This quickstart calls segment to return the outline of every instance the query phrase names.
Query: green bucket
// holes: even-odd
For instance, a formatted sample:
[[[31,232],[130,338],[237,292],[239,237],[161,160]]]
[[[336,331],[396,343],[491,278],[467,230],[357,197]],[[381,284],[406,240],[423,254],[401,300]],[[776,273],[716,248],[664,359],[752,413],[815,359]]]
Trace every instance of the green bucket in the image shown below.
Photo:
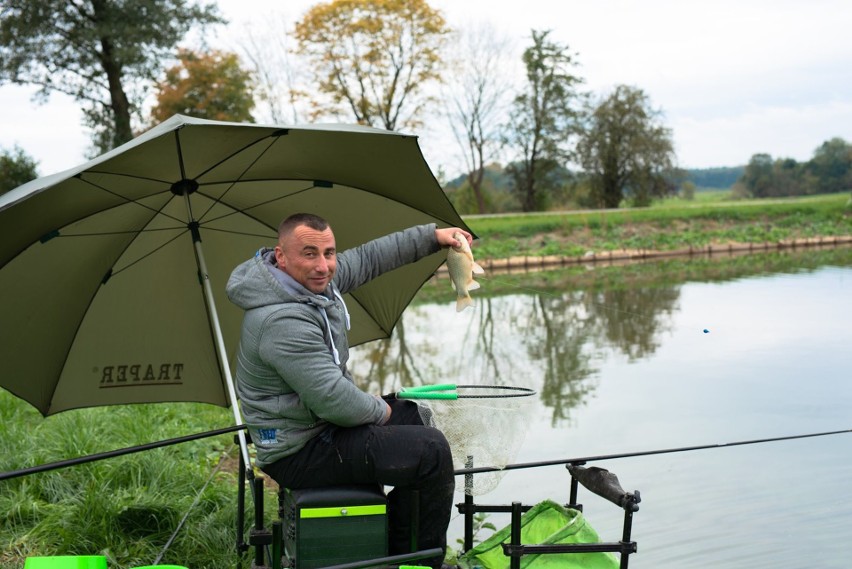
[[[47,556],[45,557],[28,557],[25,562],[24,569],[107,569],[107,562],[105,556]]]

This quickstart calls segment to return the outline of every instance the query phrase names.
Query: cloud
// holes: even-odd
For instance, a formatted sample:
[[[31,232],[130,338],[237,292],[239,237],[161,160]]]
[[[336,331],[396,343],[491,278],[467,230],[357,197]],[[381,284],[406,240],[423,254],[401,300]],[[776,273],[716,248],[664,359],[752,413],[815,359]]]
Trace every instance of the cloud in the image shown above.
[[[521,4],[504,0],[428,0],[431,5],[443,11],[450,25],[463,27],[486,21],[516,40],[517,58],[529,43],[530,29],[552,29],[552,37],[578,53],[579,71],[589,89],[600,97],[622,82],[645,90],[654,106],[661,109],[672,130],[680,164],[689,167],[731,166],[745,163],[758,151],[805,161],[822,142],[836,136],[852,141],[852,72],[852,38],[847,29],[852,17],[852,4],[846,0],[748,0],[719,0],[701,3],[678,0],[600,0],[593,2],[574,0],[526,0]],[[75,103],[68,98],[54,94],[46,105],[37,106],[29,100],[33,89],[4,85],[0,89],[0,149],[17,144],[39,161],[42,175],[65,169],[83,161],[89,142]],[[254,0],[249,11],[242,0],[218,0],[223,12],[233,23],[215,37],[233,49],[247,25],[279,16],[293,22],[320,0]],[[443,166],[452,176],[460,166],[456,144],[439,117],[432,117],[419,135],[427,158],[434,169]]]
[[[685,167],[705,167],[742,165],[747,163],[754,153],[768,153],[774,158],[793,158],[798,161],[807,161],[812,157],[816,148],[825,141],[835,137],[848,138],[848,125],[852,125],[852,101],[837,101],[824,104],[795,106],[754,106],[736,114],[720,115],[702,118],[685,115],[675,118],[672,123],[680,164]]]

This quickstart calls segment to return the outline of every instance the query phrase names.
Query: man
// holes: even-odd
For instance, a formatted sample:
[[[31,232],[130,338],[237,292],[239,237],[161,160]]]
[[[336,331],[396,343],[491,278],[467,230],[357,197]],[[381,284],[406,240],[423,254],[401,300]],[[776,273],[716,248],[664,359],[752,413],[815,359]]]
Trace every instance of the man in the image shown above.
[[[418,549],[445,548],[454,487],[453,465],[448,442],[439,430],[423,425],[414,402],[374,397],[357,388],[347,367],[349,354],[347,333],[349,316],[341,296],[387,271],[423,258],[447,246],[458,245],[452,234],[459,230],[470,243],[472,235],[457,228],[437,229],[434,224],[414,227],[372,241],[338,254],[332,230],[323,218],[305,213],[293,215],[281,222],[277,247],[263,250],[234,270],[226,288],[230,300],[245,310],[236,369],[236,382],[244,417],[257,451],[257,465],[283,487],[298,488],[359,483],[377,483],[395,487],[388,495],[389,553],[398,554],[410,552],[410,491],[417,490],[420,494]],[[442,566],[443,556],[425,561],[437,569]]]

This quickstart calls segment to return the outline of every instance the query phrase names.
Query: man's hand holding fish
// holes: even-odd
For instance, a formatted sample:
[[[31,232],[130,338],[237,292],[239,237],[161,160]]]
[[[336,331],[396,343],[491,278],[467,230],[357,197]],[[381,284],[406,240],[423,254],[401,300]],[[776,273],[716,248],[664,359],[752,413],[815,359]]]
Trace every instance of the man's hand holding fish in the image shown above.
[[[481,287],[473,278],[473,274],[484,274],[482,267],[475,262],[470,246],[473,237],[468,233],[458,229],[453,229],[452,238],[456,243],[450,245],[447,258],[447,266],[451,282],[457,294],[456,311],[459,312],[473,304],[469,292]]]

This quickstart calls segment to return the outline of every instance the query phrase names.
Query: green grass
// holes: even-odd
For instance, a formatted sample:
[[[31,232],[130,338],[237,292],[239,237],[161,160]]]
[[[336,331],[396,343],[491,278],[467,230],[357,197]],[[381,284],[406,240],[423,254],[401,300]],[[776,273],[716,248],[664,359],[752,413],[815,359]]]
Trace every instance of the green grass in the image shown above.
[[[702,200],[689,201],[681,200],[667,202],[658,206],[614,211],[584,211],[560,212],[526,215],[470,216],[464,218],[480,239],[474,245],[474,253],[479,258],[555,255],[578,256],[588,251],[600,252],[621,249],[671,250],[720,243],[761,243],[818,236],[852,235],[852,212],[848,206],[849,198],[845,193],[778,200],[756,200],[728,201],[724,192],[707,192],[708,196]]]
[[[21,568],[27,556],[50,555],[106,555],[110,569],[153,564],[183,517],[188,515],[185,526],[168,549],[161,562],[197,567],[232,567],[236,565],[236,473],[217,469],[220,458],[236,456],[232,434],[215,437],[0,482],[0,568]],[[229,426],[233,419],[227,410],[199,404],[137,405],[70,411],[44,419],[24,402],[0,390],[0,471],[4,472]]]

